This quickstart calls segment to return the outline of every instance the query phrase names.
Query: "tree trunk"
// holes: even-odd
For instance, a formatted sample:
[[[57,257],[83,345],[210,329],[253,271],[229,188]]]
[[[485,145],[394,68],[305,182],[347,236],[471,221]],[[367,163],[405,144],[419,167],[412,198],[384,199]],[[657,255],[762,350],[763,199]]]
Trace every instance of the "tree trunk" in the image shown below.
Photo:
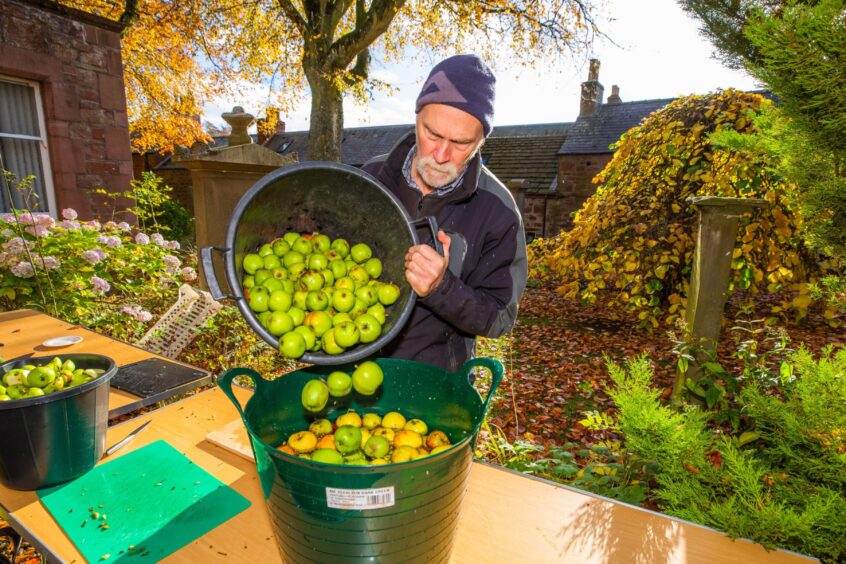
[[[307,159],[341,162],[341,141],[343,133],[343,100],[342,91],[332,82],[327,74],[318,69],[306,70],[306,76],[311,89],[311,106],[309,136],[307,146]]]

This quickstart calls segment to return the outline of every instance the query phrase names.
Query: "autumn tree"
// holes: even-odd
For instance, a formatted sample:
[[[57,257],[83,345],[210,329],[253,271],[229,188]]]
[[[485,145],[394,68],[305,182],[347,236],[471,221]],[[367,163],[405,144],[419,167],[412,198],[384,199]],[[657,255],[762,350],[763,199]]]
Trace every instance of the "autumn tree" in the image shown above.
[[[567,298],[606,305],[628,315],[632,320],[650,328],[670,327],[684,315],[695,248],[697,212],[686,198],[706,195],[746,198],[764,198],[770,202],[770,208],[741,219],[731,270],[731,288],[746,291],[749,308],[754,309],[754,296],[761,292],[784,293],[788,300],[773,307],[772,313],[804,316],[810,303],[808,281],[818,275],[819,265],[796,233],[803,220],[795,205],[792,186],[777,174],[766,158],[715,146],[711,135],[724,131],[755,133],[754,116],[771,103],[759,95],[729,90],[707,95],[678,98],[623,135],[609,164],[593,180],[600,185],[575,216],[573,229],[553,239],[532,244],[532,275],[549,277],[559,282],[559,292]]]
[[[70,5],[130,23],[122,39],[129,109],[135,149],[170,149],[175,143],[187,144],[204,134],[194,117],[209,98],[220,94],[237,95],[238,86],[248,81],[264,81],[274,93],[267,103],[288,111],[307,88],[312,98],[308,150],[310,159],[339,160],[343,121],[343,98],[346,94],[365,102],[375,89],[392,87],[373,78],[370,71],[373,58],[386,62],[404,61],[410,52],[435,55],[471,50],[489,58],[505,49],[519,65],[547,61],[569,50],[576,52],[591,41],[595,30],[591,0],[370,0],[128,0],[122,5],[106,0],[62,0]]]

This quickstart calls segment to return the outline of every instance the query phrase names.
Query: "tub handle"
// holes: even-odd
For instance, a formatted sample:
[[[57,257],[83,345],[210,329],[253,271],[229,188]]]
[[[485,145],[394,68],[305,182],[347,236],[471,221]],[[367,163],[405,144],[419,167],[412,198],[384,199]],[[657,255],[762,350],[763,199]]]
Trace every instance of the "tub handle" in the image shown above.
[[[486,413],[490,402],[494,394],[498,388],[502,380],[504,371],[503,365],[497,360],[485,357],[479,357],[468,360],[464,365],[461,370],[472,387],[474,381],[473,368],[478,366],[489,369],[491,373],[491,379],[490,388],[487,395],[484,400],[483,413]]]
[[[229,251],[229,249],[218,247],[211,246],[201,248],[201,259],[203,271],[210,293],[213,299],[217,300],[226,299],[235,299],[236,297],[232,295],[223,293],[218,282],[212,258],[212,252],[216,250],[222,254],[226,255]]]
[[[434,248],[442,257],[444,253],[443,246],[437,236],[439,228],[436,218],[433,216],[425,216],[425,217],[413,220],[409,223],[416,227],[421,226],[428,227],[432,234]]]
[[[218,377],[217,382],[218,385],[224,393],[236,407],[243,421],[246,424],[245,414],[239,401],[235,396],[232,390],[232,382],[238,376],[248,376],[253,380],[255,388],[255,392],[258,393],[259,389],[267,383],[258,372],[248,368],[237,367],[228,370]]]

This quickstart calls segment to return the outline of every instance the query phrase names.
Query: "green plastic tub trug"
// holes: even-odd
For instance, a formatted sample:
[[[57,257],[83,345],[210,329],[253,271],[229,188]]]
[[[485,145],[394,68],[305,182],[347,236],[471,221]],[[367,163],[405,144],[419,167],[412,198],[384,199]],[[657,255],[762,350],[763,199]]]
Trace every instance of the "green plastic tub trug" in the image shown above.
[[[376,395],[367,397],[354,394],[349,398],[333,399],[320,415],[307,414],[300,404],[302,387],[312,378],[325,377],[338,367],[314,366],[268,381],[252,370],[238,367],[221,375],[219,385],[237,407],[250,437],[260,479],[277,540],[287,562],[445,562],[449,559],[477,435],[491,398],[502,380],[503,368],[499,362],[485,357],[469,360],[456,374],[422,363],[393,359],[376,359],[386,378]],[[351,408],[360,413],[398,411],[409,418],[419,418],[448,434],[454,446],[438,454],[407,462],[376,466],[344,466],[323,464],[283,453],[275,448],[295,432],[305,429],[314,418],[326,417],[332,420]],[[256,391],[243,408],[232,392],[232,380],[240,375],[252,377]],[[483,399],[472,383],[477,368],[485,368],[491,373],[489,394]],[[352,372],[353,364],[339,368]]]

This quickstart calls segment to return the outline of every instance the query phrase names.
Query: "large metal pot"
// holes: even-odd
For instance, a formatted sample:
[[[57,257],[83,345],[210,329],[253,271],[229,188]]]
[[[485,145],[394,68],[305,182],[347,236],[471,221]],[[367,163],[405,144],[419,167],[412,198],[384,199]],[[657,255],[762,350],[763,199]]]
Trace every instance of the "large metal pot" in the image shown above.
[[[249,306],[243,291],[243,257],[287,231],[306,233],[318,231],[334,238],[343,237],[352,243],[365,242],[383,262],[382,279],[397,283],[401,289],[400,299],[389,308],[381,336],[374,342],[352,348],[339,355],[330,355],[320,352],[307,352],[300,360],[311,364],[332,365],[349,363],[374,354],[396,336],[410,316],[416,297],[404,276],[404,257],[409,246],[418,244],[417,226],[427,226],[433,234],[438,230],[433,217],[413,221],[397,198],[373,177],[360,169],[339,163],[314,161],[301,163],[281,168],[260,179],[238,202],[230,219],[223,248],[207,247],[201,249],[203,271],[211,294],[216,299],[230,298],[235,300],[246,321],[267,342],[276,348],[277,340],[260,322]],[[222,253],[225,276],[232,293],[226,294],[220,289],[212,256],[215,250]]]

